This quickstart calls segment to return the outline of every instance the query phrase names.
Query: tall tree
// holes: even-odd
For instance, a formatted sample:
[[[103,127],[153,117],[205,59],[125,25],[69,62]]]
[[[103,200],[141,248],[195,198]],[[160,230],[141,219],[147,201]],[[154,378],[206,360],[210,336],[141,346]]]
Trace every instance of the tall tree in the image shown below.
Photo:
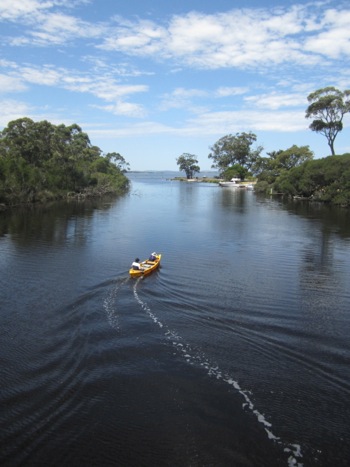
[[[2,132],[2,137],[4,138],[4,142],[7,148],[6,151],[6,155],[17,159],[21,157],[27,162],[35,164],[37,161],[37,150],[34,136],[35,132],[35,122],[29,118],[25,117],[10,122],[6,128]]]
[[[130,165],[121,154],[114,152],[110,153],[107,153],[105,156],[108,161],[113,161],[121,172],[126,172],[130,169]]]
[[[258,176],[258,181],[266,181],[272,184],[282,173],[287,172],[293,168],[303,165],[304,163],[313,159],[313,153],[308,146],[298,146],[294,145],[285,150],[272,151],[272,152],[266,154],[270,157],[261,157],[255,166],[254,171]]]
[[[255,149],[250,148],[257,139],[256,135],[251,132],[248,133],[244,132],[242,133],[238,133],[234,136],[230,134],[225,136],[220,139],[210,148],[211,152],[208,156],[208,158],[213,160],[212,168],[217,168],[221,173],[230,167],[237,164],[249,170],[253,167],[253,165],[259,157],[263,149],[260,145]]]
[[[346,90],[343,92],[331,86],[329,87],[322,88],[310,94],[307,98],[310,104],[306,110],[306,118],[315,118],[309,126],[312,131],[323,134],[326,138],[331,151],[331,155],[335,155],[334,145],[335,139],[338,134],[343,128],[343,118],[346,113],[350,112],[350,90]]]
[[[186,174],[187,179],[189,179],[193,178],[194,174],[200,172],[200,167],[196,164],[198,164],[198,160],[197,160],[195,155],[189,154],[184,152],[181,156],[176,159],[180,171],[184,171]]]

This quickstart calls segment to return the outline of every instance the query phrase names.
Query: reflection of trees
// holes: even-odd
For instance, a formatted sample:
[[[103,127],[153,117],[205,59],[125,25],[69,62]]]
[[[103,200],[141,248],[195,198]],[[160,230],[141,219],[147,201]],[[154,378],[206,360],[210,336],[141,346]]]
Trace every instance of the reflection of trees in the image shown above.
[[[92,219],[95,211],[108,210],[111,205],[111,202],[115,203],[115,197],[108,199],[97,199],[81,202],[76,201],[62,202],[57,202],[50,205],[31,206],[26,208],[22,207],[3,214],[0,219],[0,235],[10,234],[12,241],[16,244],[23,246],[28,246],[32,243],[36,243],[40,240],[55,245],[60,245],[72,241],[75,243],[85,243]]]
[[[301,276],[301,284],[302,288],[310,289],[311,288],[322,292],[325,287],[328,291],[329,282],[333,276],[333,252],[331,248],[331,236],[329,231],[317,231],[309,245],[304,248]]]
[[[197,208],[198,196],[199,187],[196,182],[179,182],[179,206],[182,211],[187,211],[191,212]]]
[[[338,316],[342,308],[342,295],[347,286],[344,284],[341,268],[337,267],[335,247],[338,243],[334,241],[334,234],[325,224],[321,224],[321,228],[315,228],[311,235],[310,241],[303,249],[300,277],[301,308],[303,313],[303,324],[305,331],[310,333],[317,338],[316,343],[320,337],[324,345],[328,336],[331,336],[338,332],[336,329],[338,321]],[[314,348],[318,348],[318,344],[312,344],[312,340],[310,340],[310,351]]]
[[[309,328],[312,332],[321,326],[329,328],[327,332],[332,329],[335,322],[334,315],[341,305],[342,293],[346,288],[344,281],[346,274],[342,274],[342,267],[337,256],[335,248],[339,244],[336,235],[346,239],[350,238],[349,210],[320,203],[312,203],[307,201],[289,200],[277,197],[266,198],[256,195],[258,202],[269,205],[274,209],[278,207],[286,211],[290,214],[300,216],[307,220],[307,228],[302,234],[303,243],[307,242],[302,251],[299,279],[300,280],[301,304],[305,320],[304,325]]]
[[[247,190],[241,189],[232,189],[229,187],[225,188],[220,188],[221,194],[221,205],[225,208],[233,209],[238,212],[243,213],[247,205],[247,201],[249,193],[245,191]]]
[[[288,200],[286,201],[282,200],[281,205],[284,209],[309,219],[316,219],[321,222],[325,231],[328,229],[331,232],[339,234],[341,237],[348,238],[350,237],[350,233],[349,210],[336,206],[332,206],[321,203],[314,203],[306,201],[295,200],[295,201]]]
[[[317,220],[322,224],[324,229],[327,229],[331,232],[339,235],[344,238],[350,238],[350,233],[349,210],[341,207],[318,202],[312,202],[305,200],[292,200],[288,198],[272,196],[270,197],[256,193],[255,196],[258,201],[263,204],[271,204],[289,212],[308,219]]]
[[[212,221],[216,224],[218,239],[223,237],[231,239],[235,238],[237,239],[245,237],[251,227],[251,222],[246,215],[251,210],[251,205],[255,198],[253,193],[242,189],[232,189],[229,187],[216,188],[216,194],[213,200],[213,206],[211,216]]]
[[[334,206],[330,206],[319,203],[315,203],[287,200],[289,201],[281,201],[281,206],[286,210],[296,215],[306,218],[309,222],[313,222],[312,227],[307,231],[311,233],[310,243],[304,247],[302,269],[300,273],[301,283],[305,304],[310,308],[327,306],[331,296],[334,294],[329,292],[337,287],[336,270],[334,267],[334,254],[332,236],[339,233],[343,236],[350,236],[350,226],[348,220],[348,211]]]

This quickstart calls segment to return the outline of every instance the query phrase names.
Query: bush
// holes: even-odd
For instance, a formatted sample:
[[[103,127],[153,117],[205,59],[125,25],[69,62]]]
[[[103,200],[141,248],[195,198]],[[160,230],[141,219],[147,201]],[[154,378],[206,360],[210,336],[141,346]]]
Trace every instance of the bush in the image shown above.
[[[299,196],[312,198],[314,200],[345,206],[350,206],[350,154],[345,154],[341,156],[331,156],[321,159],[309,161],[300,166],[284,172],[277,178],[274,184],[275,191],[281,192],[287,195],[292,196],[298,195]]]

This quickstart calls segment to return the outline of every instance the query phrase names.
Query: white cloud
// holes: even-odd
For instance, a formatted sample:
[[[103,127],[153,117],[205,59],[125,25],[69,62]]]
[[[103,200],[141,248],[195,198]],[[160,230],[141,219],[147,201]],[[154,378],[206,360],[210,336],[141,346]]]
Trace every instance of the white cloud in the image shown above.
[[[303,22],[300,9],[294,8],[290,11],[271,13],[266,10],[233,10],[224,14],[206,16],[196,13],[191,13],[180,18],[174,18],[169,27],[170,36],[169,49],[174,57],[181,58],[189,65],[211,69],[232,67],[245,68],[253,68],[259,66],[271,66],[286,63],[317,63],[321,58],[306,53],[303,49]]]
[[[23,20],[33,22],[37,16],[43,12],[47,13],[51,9],[57,6],[62,7],[73,8],[78,5],[90,3],[90,0],[1,0],[0,5],[0,20]]]
[[[103,39],[102,44],[97,47],[110,51],[117,50],[122,51],[128,54],[135,55],[155,55],[159,53],[162,53],[164,46],[168,39],[168,35],[165,27],[156,24],[150,21],[140,20],[136,23],[128,22],[116,16],[115,21],[119,22],[116,27],[112,24],[109,31]]]
[[[26,90],[27,88],[26,86],[20,78],[11,76],[10,75],[0,74],[0,94],[6,94],[10,93],[19,92]]]
[[[113,79],[93,76],[75,76],[72,75],[68,76],[61,76],[62,87],[69,90],[84,93],[89,93],[106,101],[109,102],[116,100],[123,96],[128,96],[132,94],[145,92],[148,88],[144,85],[124,85],[116,83]]]
[[[115,50],[131,55],[152,56],[156,59],[172,59],[192,67],[212,69],[235,67],[240,68],[250,68],[300,64],[307,66],[323,64],[325,58],[331,59],[349,55],[350,13],[346,10],[324,9],[324,5],[308,3],[309,4],[271,10],[263,9],[237,9],[213,15],[191,12],[185,15],[172,17],[167,25],[160,25],[147,21],[126,22],[117,17],[120,25],[98,46],[110,51]]]
[[[249,69],[289,65],[293,66],[298,65],[310,66],[318,64],[325,64],[325,59],[331,60],[350,56],[350,11],[343,9],[326,8],[326,3],[309,3],[271,9],[233,9],[224,13],[206,14],[193,11],[189,13],[170,17],[167,23],[163,23],[141,19],[132,21],[119,17],[114,17],[107,23],[102,24],[84,21],[77,17],[56,10],[58,5],[67,7],[69,3],[56,0],[2,0],[0,7],[0,19],[9,21],[22,19],[27,27],[23,27],[23,35],[10,38],[11,45],[20,45],[31,44],[43,46],[65,44],[77,39],[88,38],[92,39],[96,47],[110,52],[115,51],[131,56],[150,57],[156,60],[168,60],[191,67],[203,69],[238,68]]]
[[[26,103],[14,100],[7,99],[0,101],[0,106],[1,110],[0,117],[0,127],[6,127],[9,122],[23,117],[27,117],[31,114],[29,106]]]
[[[71,39],[98,37],[105,31],[104,27],[99,25],[83,21],[76,17],[59,12],[53,11],[57,7],[74,7],[74,5],[87,2],[82,0],[68,2],[67,0],[2,0],[0,4],[0,21],[15,21],[20,22],[27,26],[22,28],[25,35],[8,38],[9,44],[13,46],[23,46],[29,44],[44,46],[42,45],[64,44]]]
[[[41,10],[47,10],[53,6],[53,2],[48,1],[44,2],[37,0],[2,0],[0,4],[0,19],[11,20],[20,19],[24,17],[28,17],[28,15],[32,15],[36,13]]]
[[[191,134],[224,134],[245,131],[248,127],[252,132],[263,131],[290,132],[305,130],[307,127],[303,112],[296,111],[276,112],[248,111],[226,111],[224,112],[212,112],[201,115],[190,121],[187,127],[187,131]]]
[[[50,66],[36,67],[25,66],[17,71],[19,77],[21,75],[22,80],[28,83],[35,84],[50,86],[58,85],[60,83],[62,71],[61,71]]]
[[[172,93],[168,93],[163,96],[161,107],[162,110],[167,110],[173,108],[185,108],[189,111],[196,113],[203,113],[204,105],[194,105],[193,102],[197,100],[207,99],[208,100],[220,98],[224,98],[241,95],[247,92],[248,88],[242,87],[220,87],[213,91],[196,88],[190,88],[188,89],[180,87],[173,90]]]
[[[171,93],[166,93],[163,97],[162,106],[162,111],[171,108],[181,108],[189,106],[191,103],[193,98],[199,98],[206,97],[208,93],[204,90],[198,89],[186,89],[182,87],[174,89]]]
[[[343,56],[346,57],[350,57],[350,11],[339,12],[333,9],[326,11],[323,20],[323,26],[322,30],[319,34],[309,38],[305,42],[305,49],[314,53],[325,55],[336,60]]]
[[[136,118],[140,118],[145,117],[146,113],[145,109],[141,105],[133,103],[120,101],[113,104],[104,106],[93,105],[92,107],[111,113],[115,115],[131,117]]]
[[[283,107],[297,107],[302,106],[306,107],[308,105],[307,100],[305,93],[283,93],[274,91],[268,94],[255,95],[247,97],[245,97],[245,101],[252,104],[256,107],[274,110],[279,109]]]
[[[105,57],[103,58],[99,56],[88,55],[81,57],[81,61],[92,65],[94,72],[105,75],[106,73],[110,76],[116,76],[126,78],[145,76],[154,76],[156,72],[152,71],[139,70],[136,65],[126,61],[119,61],[115,62]]]
[[[215,95],[218,97],[225,97],[241,95],[247,93],[248,89],[249,88],[243,87],[220,87],[216,90]]]
[[[11,74],[11,78],[7,78],[7,84],[9,79],[13,79],[16,84],[19,91],[21,83],[25,90],[25,83],[49,86],[56,86],[60,88],[81,93],[88,93],[109,102],[137,93],[145,93],[149,88],[145,85],[131,85],[119,84],[114,78],[93,73],[86,73],[50,66],[23,66],[22,68],[17,64],[12,64],[8,62],[8,68],[12,68]]]
[[[97,24],[93,24],[83,21],[72,16],[70,16],[60,13],[51,13],[53,14],[46,15],[42,18],[42,22],[37,32],[33,32],[32,35],[37,41],[59,43],[63,43],[67,40],[79,38],[84,38],[99,37],[104,29],[103,27]]]
[[[125,101],[130,95],[148,92],[148,86],[140,84],[136,85],[119,83],[112,77],[107,75],[102,75],[96,71],[96,73],[86,73],[50,66],[25,66],[21,67],[13,62],[2,60],[0,64],[9,69],[9,73],[0,75],[0,93],[7,94],[14,92],[19,92],[27,90],[29,85],[33,84],[68,90],[74,92],[89,94],[110,104],[103,106],[94,105],[94,107],[116,115],[121,115],[138,118],[144,117],[147,113],[144,107],[139,104]]]

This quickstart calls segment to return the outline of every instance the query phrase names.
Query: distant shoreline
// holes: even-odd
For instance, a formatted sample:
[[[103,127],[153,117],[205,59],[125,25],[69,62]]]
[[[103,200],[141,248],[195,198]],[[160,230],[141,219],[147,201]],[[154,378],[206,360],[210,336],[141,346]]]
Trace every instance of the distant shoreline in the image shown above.
[[[194,182],[214,183],[218,183],[222,180],[219,178],[212,178],[205,176],[203,177],[197,177],[190,179],[185,178],[187,177],[179,177],[171,178],[170,180],[174,181],[189,182],[193,183]]]
[[[218,177],[214,178],[212,178],[204,176],[205,177],[198,177],[190,179],[188,179],[185,177],[176,177],[169,180],[175,181],[186,182],[194,183],[196,182],[201,183],[199,182],[206,183],[212,183],[219,184],[219,183],[224,181],[224,179]],[[238,185],[255,185],[256,181],[243,181],[238,183],[236,184]]]

